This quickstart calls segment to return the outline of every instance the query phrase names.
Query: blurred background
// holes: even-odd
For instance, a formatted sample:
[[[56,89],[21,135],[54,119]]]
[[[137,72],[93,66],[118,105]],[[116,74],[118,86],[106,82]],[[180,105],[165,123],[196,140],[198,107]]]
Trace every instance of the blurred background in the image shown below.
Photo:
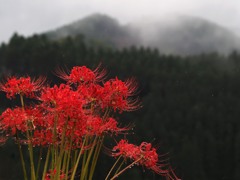
[[[0,76],[1,80],[8,76],[15,75],[29,75],[35,77],[42,75],[47,76],[51,83],[58,83],[59,79],[52,74],[56,67],[71,67],[77,65],[85,65],[91,68],[96,68],[100,63],[107,69],[109,78],[117,76],[123,80],[134,76],[139,84],[139,96],[142,102],[143,108],[135,112],[125,113],[118,116],[120,121],[127,124],[131,122],[135,124],[135,134],[131,136],[131,143],[139,144],[142,140],[151,142],[157,146],[161,154],[168,153],[172,165],[178,176],[185,180],[240,180],[240,50],[240,22],[240,1],[208,0],[123,0],[119,1],[105,0],[92,0],[84,1],[70,0],[66,1],[62,0],[10,0],[6,1],[0,0]],[[0,180],[17,180],[22,178],[21,165],[17,148],[13,141],[9,140],[6,144],[0,147]],[[160,179],[160,177],[140,167],[132,169],[118,179]],[[103,169],[113,162],[103,155],[104,160],[99,163],[100,170],[96,172],[94,179],[103,179],[107,169]],[[0,113],[7,107],[14,107],[16,104],[6,99],[5,94],[0,92]]]

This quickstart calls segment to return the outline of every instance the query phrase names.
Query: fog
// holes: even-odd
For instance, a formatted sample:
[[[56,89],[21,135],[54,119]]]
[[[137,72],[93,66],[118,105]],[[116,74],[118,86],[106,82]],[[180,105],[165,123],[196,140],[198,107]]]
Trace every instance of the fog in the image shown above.
[[[239,50],[240,45],[240,41],[239,37],[229,29],[225,27],[211,21],[193,16],[174,14],[169,15],[165,18],[143,18],[142,21],[137,21],[131,24],[129,29],[138,41],[137,45],[148,47],[157,48],[161,52],[169,54],[199,54],[203,52],[207,53],[214,52],[218,52],[222,54],[227,54],[234,50]]]

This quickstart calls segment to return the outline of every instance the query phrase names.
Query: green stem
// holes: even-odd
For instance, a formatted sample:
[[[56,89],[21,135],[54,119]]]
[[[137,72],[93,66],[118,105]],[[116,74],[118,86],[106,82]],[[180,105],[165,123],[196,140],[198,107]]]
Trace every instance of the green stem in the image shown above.
[[[49,147],[51,152],[51,169],[54,169],[55,163],[56,162],[55,155],[56,154],[55,151],[56,151],[55,148],[56,150],[55,145],[51,144],[53,145],[49,145],[51,146]]]
[[[45,180],[45,176],[46,174],[49,161],[50,151],[51,153],[51,147],[48,147],[47,155],[45,161],[44,169],[43,173],[42,180]]]
[[[74,156],[71,160],[71,169],[73,169],[77,161],[77,159],[79,152],[77,151],[81,151],[76,149],[74,152]]]
[[[31,180],[35,180],[36,179],[35,172],[34,162],[33,153],[32,139],[30,131],[28,126],[28,122],[26,122],[27,131],[26,129],[27,138],[28,142],[29,140],[28,145],[28,149],[30,158],[31,174]],[[23,112],[25,110],[24,106],[25,107],[24,103],[23,96],[24,95],[20,94],[20,99]]]
[[[87,155],[88,152],[86,150],[83,155],[82,162],[81,173],[81,177],[82,175],[83,170],[84,172],[84,167],[86,163]],[[88,143],[85,144],[88,145]]]
[[[98,138],[96,136],[93,142],[93,146],[91,148],[90,152],[89,152],[87,160],[84,166],[84,170],[81,172],[81,178],[79,179],[83,180],[85,177],[87,173],[88,168],[93,152],[94,148],[95,150],[95,145]]]
[[[53,169],[57,161],[58,152],[58,148],[56,144],[57,138],[57,129],[58,117],[55,111],[54,113],[54,123],[53,134],[53,138],[52,153],[52,169]]]
[[[67,164],[68,150],[65,150],[64,153],[63,157],[63,161],[62,168],[61,167],[63,174],[65,171],[65,169],[67,165],[66,162]]]
[[[27,138],[29,142],[28,145],[29,154],[30,158],[31,173],[31,180],[35,180],[36,179],[35,172],[34,162],[33,153],[33,149],[31,141],[32,141],[30,135],[29,136],[29,132],[27,129]]]
[[[73,137],[73,135],[75,127],[75,123],[74,122],[74,127],[72,132],[71,135],[69,148],[67,152],[67,159],[65,173],[65,180],[69,179],[68,178],[69,168],[70,162],[72,151]]]
[[[103,143],[104,135],[101,139],[100,137],[100,140],[97,144],[97,146],[93,157],[93,161],[91,167],[89,177],[89,179],[92,179],[93,177],[93,175],[95,171],[95,169],[98,159],[101,149]]]
[[[116,178],[128,169],[132,167],[133,166],[143,158],[141,156],[140,158],[133,162],[122,170],[113,176],[110,180],[114,180]]]
[[[107,180],[113,170],[121,158],[121,156],[118,157],[118,158],[108,173],[105,179],[106,180]]]
[[[120,170],[125,161],[124,158],[121,164],[120,164],[114,175],[118,173]]]
[[[85,151],[83,155],[82,163],[81,172],[82,173],[84,169],[84,167],[86,163],[87,155],[88,151]],[[86,146],[90,145],[89,144],[90,139],[89,141],[89,139],[91,138],[87,137],[86,138]],[[81,175],[82,175],[82,174],[81,173]]]
[[[21,162],[23,170],[24,178],[24,180],[27,180],[28,179],[27,176],[25,162],[23,157],[22,148],[18,137],[18,133],[17,132],[16,137],[17,142],[20,155]]]
[[[67,150],[66,154],[67,152],[67,157],[65,171],[63,168],[63,170],[65,173],[65,180],[67,180],[68,179],[69,167],[71,155],[71,148],[68,150]]]
[[[68,117],[64,125],[62,134],[61,138],[61,142],[59,155],[56,163],[57,172],[55,178],[53,179],[59,180],[57,179],[61,179],[60,178],[62,163],[65,163],[61,160],[63,160],[63,157],[65,150],[67,144],[65,136],[66,135],[66,131],[69,118]]]
[[[23,96],[20,94],[20,98],[22,109],[24,110],[25,107],[24,104]]]
[[[81,157],[81,155],[83,151],[85,145],[86,139],[85,137],[83,142],[79,153],[75,164],[74,167],[71,177],[71,179],[69,180],[74,180],[74,179],[78,165]]]
[[[42,159],[42,153],[43,149],[41,146],[39,156],[37,169],[36,174],[36,179],[38,179],[39,172]]]
[[[110,110],[111,109],[107,108],[104,114],[102,119],[105,120],[108,116],[110,112]]]

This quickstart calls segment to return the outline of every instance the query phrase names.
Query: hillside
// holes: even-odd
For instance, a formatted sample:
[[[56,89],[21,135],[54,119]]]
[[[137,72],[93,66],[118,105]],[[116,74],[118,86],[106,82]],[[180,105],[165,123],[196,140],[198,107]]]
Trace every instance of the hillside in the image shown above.
[[[240,47],[240,41],[239,37],[229,30],[212,22],[200,18],[188,16],[172,16],[165,19],[142,19],[141,21],[129,23],[128,25],[122,25],[116,20],[106,15],[98,14],[94,14],[85,18],[69,24],[47,33],[45,34],[52,39],[59,39],[68,36],[75,36],[79,34],[83,34],[88,44],[95,45],[102,45],[117,48],[129,47],[131,45],[157,48],[160,52],[168,54],[178,54],[182,55],[191,54],[218,52],[222,54],[226,54]]]
[[[207,53],[216,51],[224,54],[228,53],[234,49],[239,49],[240,45],[240,40],[234,33],[229,30],[214,23],[200,18],[187,16],[171,16],[166,19],[154,20],[147,20],[131,24],[130,27],[132,34],[137,34],[137,38],[142,45],[157,48],[162,52],[170,54],[198,54],[202,52]]]
[[[51,39],[59,39],[64,37],[71,36],[73,37],[79,34],[83,34],[89,44],[101,44],[106,46],[121,47],[127,46],[130,41],[129,40],[129,34],[127,30],[122,26],[120,25],[118,21],[108,16],[99,14],[94,14],[85,18],[74,22],[49,32],[47,32],[47,36]]]

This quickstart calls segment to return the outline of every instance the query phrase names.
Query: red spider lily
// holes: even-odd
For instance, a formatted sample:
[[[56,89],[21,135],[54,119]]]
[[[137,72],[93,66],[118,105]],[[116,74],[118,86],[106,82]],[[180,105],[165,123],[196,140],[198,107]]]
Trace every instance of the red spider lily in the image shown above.
[[[131,98],[134,94],[135,96],[137,86],[136,85],[135,81],[131,80],[126,80],[128,81],[124,82],[120,80],[119,81],[117,77],[114,79],[112,79],[106,82],[102,90],[102,106],[103,108],[108,107],[112,107],[115,111],[118,110],[121,112],[124,111],[132,111],[138,109],[140,106],[137,100],[131,100]]]
[[[86,122],[86,126],[85,131],[86,129],[86,135],[91,135],[91,136],[95,135],[99,136],[103,134],[104,133],[108,133],[117,134],[127,132],[129,129],[129,127],[124,127],[122,128],[118,127],[118,123],[115,119],[111,118],[104,120],[102,118],[98,117],[89,117],[87,121]]]
[[[103,87],[98,84],[88,84],[90,85],[85,86],[87,85],[79,85],[77,89],[78,93],[79,93],[83,96],[86,101],[86,104],[93,103],[94,103],[94,107],[95,109],[98,105],[99,106],[102,95],[102,91]]]
[[[25,110],[21,108],[16,108],[12,110],[12,109],[9,108],[5,110],[0,117],[0,125],[3,130],[7,132],[10,131],[12,135],[15,135],[17,130],[24,132],[27,130],[31,130],[35,129],[35,122],[37,121],[39,122],[42,115],[38,109],[34,108],[26,108]]]
[[[117,145],[113,147],[113,151],[112,155],[115,157],[119,156],[123,156],[125,158],[136,159],[136,158],[139,153],[139,148],[133,144],[128,143],[128,141],[122,139],[122,141],[121,139]]]
[[[116,157],[121,156],[126,159],[128,158],[136,162],[136,165],[141,165],[147,168],[152,170],[157,173],[170,179],[178,179],[174,173],[171,168],[167,168],[168,164],[159,163],[159,156],[156,151],[156,149],[152,147],[151,143],[142,142],[140,146],[137,146],[133,144],[129,144],[127,140],[120,140],[120,141],[113,149],[113,151],[112,156]]]
[[[108,119],[104,121],[104,124],[100,127],[102,128],[100,128],[102,132],[109,132],[113,134],[127,133],[131,128],[131,126],[124,127],[120,127],[118,126],[119,124],[114,118],[110,117]]]
[[[131,126],[121,127],[119,122],[111,116],[114,112],[131,111],[140,108],[139,101],[134,99],[137,85],[133,79],[122,81],[117,78],[108,80],[104,83],[101,82],[106,74],[104,69],[101,71],[99,67],[92,71],[85,66],[75,66],[68,74],[62,70],[58,70],[57,75],[68,82],[67,83],[43,88],[44,79],[31,80],[30,77],[23,77],[19,78],[13,77],[8,79],[6,83],[0,83],[0,90],[5,91],[9,99],[13,98],[18,94],[21,98],[21,108],[9,109],[5,110],[0,116],[0,135],[0,144],[3,144],[10,135],[17,140],[21,158],[24,174],[24,178],[28,180],[21,145],[28,144],[29,157],[31,168],[31,179],[35,179],[35,172],[33,150],[36,145],[48,149],[42,179],[50,180],[55,179],[70,179],[72,180],[76,178],[76,171],[80,169],[78,165],[82,163],[81,179],[92,178],[97,160],[104,141],[104,137],[111,135],[127,134],[131,128]],[[165,160],[161,160],[152,144],[144,142],[138,146],[129,143],[125,140],[121,140],[111,151],[111,156],[115,157],[119,157],[108,174],[106,179],[110,176],[121,158],[125,160],[130,159],[132,163],[121,170],[122,163],[111,178],[113,179],[133,165],[140,165],[172,180],[178,179],[171,167],[169,167]],[[35,97],[38,103],[29,107],[25,107],[23,96],[30,97]],[[39,163],[41,164],[40,158]]]
[[[53,139],[53,135],[52,130],[49,130],[44,129],[40,130],[35,130],[33,135],[32,142],[34,146],[44,146],[42,147],[47,146],[53,144],[54,144]]]
[[[99,66],[94,70],[93,71],[88,68],[85,66],[76,66],[74,67],[73,67],[70,73],[67,73],[60,69],[57,70],[56,74],[61,78],[66,81],[70,84],[84,84],[98,82],[102,80],[106,74],[106,71],[104,70],[100,71],[100,66]]]
[[[45,78],[33,79],[32,79],[29,77],[21,77],[19,78],[13,77],[9,78],[8,78],[6,83],[1,83],[0,86],[0,90],[4,91],[8,95],[6,95],[8,99],[15,98],[15,95],[20,94],[20,95],[32,98],[36,95],[34,93],[38,91],[42,88],[44,81],[45,83]]]
[[[67,115],[61,112],[48,112],[44,114],[43,118],[36,122],[37,126],[34,132],[33,137],[33,144],[38,145],[46,146],[51,144],[58,145],[62,142],[62,136],[63,132],[65,134],[64,138],[67,139],[73,139],[71,140],[75,143],[74,144],[81,142],[81,140],[84,135],[86,124],[86,116],[80,118],[80,114],[78,119],[72,118],[71,118]]]
[[[24,132],[27,130],[27,121],[28,119],[25,111],[21,108],[16,108],[13,110],[9,108],[5,110],[0,117],[1,121],[0,124],[2,128],[3,129],[7,132],[9,132],[13,135],[15,135],[17,130]]]
[[[70,86],[62,84],[59,87],[55,85],[53,88],[44,88],[39,98],[42,102],[42,107],[47,110],[51,112],[56,112],[64,114],[67,117],[73,118],[77,118],[81,115],[83,114],[83,107],[85,103],[85,100],[81,94],[75,91],[72,91]]]
[[[57,85],[53,85],[55,86],[51,88],[51,87],[44,88],[39,98],[43,103],[43,105],[48,109],[46,110],[61,108],[61,106],[70,96],[71,90],[70,86],[63,84],[62,84],[58,87]]]

